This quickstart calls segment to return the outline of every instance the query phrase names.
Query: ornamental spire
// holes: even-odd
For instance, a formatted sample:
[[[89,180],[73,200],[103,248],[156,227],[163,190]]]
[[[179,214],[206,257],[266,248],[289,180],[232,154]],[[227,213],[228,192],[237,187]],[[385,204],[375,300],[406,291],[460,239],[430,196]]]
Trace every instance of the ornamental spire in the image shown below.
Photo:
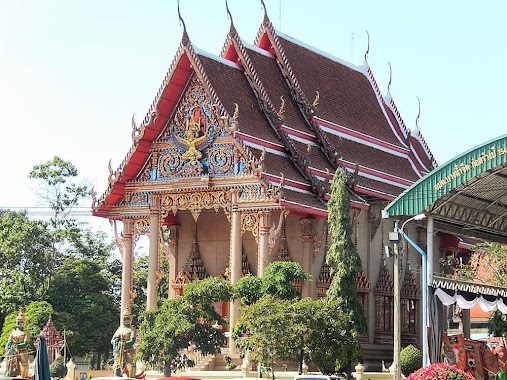
[[[229,8],[228,6],[228,2],[229,1],[225,0],[227,14],[230,20],[230,29],[229,34],[233,35],[237,35],[237,32],[233,22],[233,18]]]
[[[368,30],[365,30],[367,35],[367,49],[364,56],[364,63],[367,63],[367,58],[369,53],[370,45],[370,38]]]
[[[264,0],[261,0],[261,4],[264,10],[264,16],[263,23],[266,25],[270,23],[268,22],[270,22],[267,14],[267,10],[266,6],[264,2]]]
[[[180,8],[179,0],[177,0],[177,7],[178,15],[180,23],[183,27],[183,33],[182,40],[182,44],[186,46],[189,42],[189,37],[186,30],[186,26],[184,21],[181,15]]]
[[[418,115],[417,115],[415,123],[416,125],[414,132],[414,134],[419,133],[419,127],[418,123],[419,121],[421,108],[420,107],[420,101],[419,97],[416,96],[416,97],[418,101]]]
[[[392,68],[390,62],[388,62],[389,68],[389,80],[387,88],[389,94],[391,88],[392,78]]]

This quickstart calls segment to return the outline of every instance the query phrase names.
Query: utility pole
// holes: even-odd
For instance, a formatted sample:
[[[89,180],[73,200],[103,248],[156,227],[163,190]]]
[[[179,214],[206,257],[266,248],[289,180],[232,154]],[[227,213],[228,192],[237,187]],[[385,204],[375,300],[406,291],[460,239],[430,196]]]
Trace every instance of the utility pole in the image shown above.
[[[397,235],[395,240],[391,235],[389,239],[393,241],[394,257],[394,261],[393,270],[394,274],[393,278],[394,282],[394,323],[393,346],[393,355],[394,377],[395,380],[401,380],[400,356],[401,346],[401,322],[400,307],[401,303],[400,298],[400,259],[398,243],[399,241],[399,236],[397,232],[398,222],[395,222],[395,232],[392,233]]]

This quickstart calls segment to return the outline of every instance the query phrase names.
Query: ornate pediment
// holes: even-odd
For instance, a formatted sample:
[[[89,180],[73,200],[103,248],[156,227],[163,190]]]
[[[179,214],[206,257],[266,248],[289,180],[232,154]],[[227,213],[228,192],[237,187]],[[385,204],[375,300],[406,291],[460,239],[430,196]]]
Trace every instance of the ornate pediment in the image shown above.
[[[199,78],[195,75],[191,80],[189,86],[183,96],[173,117],[157,140],[150,146],[151,158],[146,164],[137,179],[145,181],[165,181],[184,177],[217,176],[246,174],[250,169],[240,144],[228,132],[228,121],[217,112],[217,107],[212,102]]]

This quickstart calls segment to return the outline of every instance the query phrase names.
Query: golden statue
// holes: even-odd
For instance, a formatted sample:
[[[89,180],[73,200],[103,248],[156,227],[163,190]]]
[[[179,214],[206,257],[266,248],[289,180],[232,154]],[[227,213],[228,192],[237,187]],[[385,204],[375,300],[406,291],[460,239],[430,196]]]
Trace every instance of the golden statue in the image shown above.
[[[16,319],[16,326],[9,336],[5,345],[7,364],[6,377],[15,377],[19,376],[24,378],[28,378],[29,363],[27,347],[30,341],[30,335],[25,326],[25,319],[22,308],[21,307],[19,313]]]
[[[198,146],[207,140],[207,133],[199,137],[200,123],[200,118],[192,115],[189,122],[187,118],[186,124],[186,128],[185,139],[177,135],[176,134],[176,138],[183,144],[189,148],[182,156],[182,160],[189,161],[192,165],[196,165],[198,161],[202,158],[202,154]],[[206,147],[202,147],[201,150],[205,148]]]
[[[132,321],[132,316],[127,305],[122,315],[122,323],[116,331],[111,339],[111,343],[113,347],[114,364],[113,365],[114,375],[121,378],[124,374],[128,377],[134,377],[136,372],[134,357],[135,351],[133,347],[136,339],[135,332],[131,325]]]

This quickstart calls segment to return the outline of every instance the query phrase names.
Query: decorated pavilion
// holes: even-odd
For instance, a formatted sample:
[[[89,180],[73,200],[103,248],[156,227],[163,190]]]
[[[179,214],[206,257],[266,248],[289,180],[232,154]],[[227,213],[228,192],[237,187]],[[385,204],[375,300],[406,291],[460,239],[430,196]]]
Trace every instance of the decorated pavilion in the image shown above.
[[[170,287],[168,297],[176,297],[190,281],[208,276],[226,276],[233,284],[246,274],[262,276],[267,264],[276,260],[294,260],[315,280],[300,284],[302,297],[323,297],[332,279],[324,259],[329,243],[326,219],[331,180],[336,169],[342,167],[349,173],[354,242],[362,260],[363,270],[357,278],[357,285],[369,323],[368,335],[361,337],[365,359],[391,360],[393,335],[393,291],[392,264],[384,255],[383,245],[393,222],[381,219],[381,210],[406,188],[436,167],[436,162],[419,129],[409,131],[389,92],[382,94],[366,59],[358,67],[276,31],[266,13],[254,43],[248,44],[241,39],[231,19],[230,29],[220,55],[214,55],[194,47],[183,23],[181,44],[146,116],[140,125],[132,123],[132,145],[117,170],[110,169],[109,186],[103,195],[93,200],[93,215],[124,223],[122,234],[118,236],[123,262],[121,310],[132,301],[132,273],[135,244],[141,234],[149,237],[149,263],[147,309],[155,308],[159,270],[159,254],[165,254],[169,262]],[[406,311],[402,314],[403,342],[418,344],[422,332],[417,315],[420,288],[411,268],[421,266],[416,257],[410,265],[404,265],[402,298]],[[238,317],[239,303],[224,305],[223,312],[233,326]]]

